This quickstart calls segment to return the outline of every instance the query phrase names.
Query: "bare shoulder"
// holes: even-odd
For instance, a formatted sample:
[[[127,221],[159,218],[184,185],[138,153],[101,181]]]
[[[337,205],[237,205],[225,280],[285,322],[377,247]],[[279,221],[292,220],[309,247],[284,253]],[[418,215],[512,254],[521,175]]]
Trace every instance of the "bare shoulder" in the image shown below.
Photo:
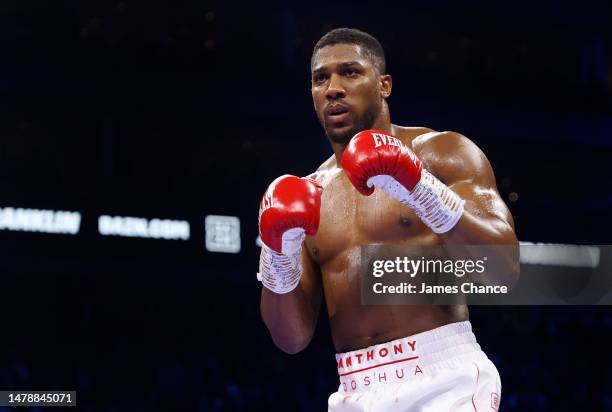
[[[492,173],[491,166],[487,158],[480,148],[469,138],[459,133],[451,131],[438,132],[433,131],[417,136],[412,142],[412,148],[427,168],[443,180],[490,180]]]
[[[399,138],[403,143],[409,146],[412,146],[412,142],[418,137],[425,134],[434,132],[435,133],[432,129],[424,127],[407,127],[396,125],[392,125],[392,135]]]
[[[441,132],[433,131],[422,134],[413,139],[412,146],[415,151],[452,151],[463,146],[470,146],[477,147],[472,141],[462,134],[452,131],[445,131]]]
[[[446,131],[440,132],[424,127],[405,127],[393,125],[393,135],[401,139],[403,143],[412,148],[422,161],[426,164],[431,161],[439,162],[450,156],[459,155],[458,150],[468,148],[477,149],[476,145],[463,135],[459,133],[451,131]]]
[[[324,187],[328,185],[333,179],[336,176],[342,171],[338,166],[334,155],[333,155],[325,161],[318,167],[316,171],[306,176],[318,182]]]

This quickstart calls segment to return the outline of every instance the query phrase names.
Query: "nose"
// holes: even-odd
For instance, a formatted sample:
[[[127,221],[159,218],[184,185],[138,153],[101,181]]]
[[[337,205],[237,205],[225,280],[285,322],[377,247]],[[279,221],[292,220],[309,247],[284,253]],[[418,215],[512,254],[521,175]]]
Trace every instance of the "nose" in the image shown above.
[[[329,81],[329,85],[326,92],[326,97],[331,100],[334,100],[339,98],[343,98],[346,96],[346,92],[343,86],[340,76],[336,74],[332,74]]]

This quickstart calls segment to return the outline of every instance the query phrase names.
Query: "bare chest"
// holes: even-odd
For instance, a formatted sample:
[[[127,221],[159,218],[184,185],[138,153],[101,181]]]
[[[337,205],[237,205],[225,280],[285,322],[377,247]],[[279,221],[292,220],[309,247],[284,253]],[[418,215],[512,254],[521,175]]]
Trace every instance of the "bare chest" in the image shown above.
[[[321,216],[319,229],[316,235],[307,239],[307,244],[311,254],[317,263],[322,266],[355,247],[368,244],[381,244],[402,242],[410,242],[410,238],[416,238],[430,233],[413,211],[377,189],[371,196],[363,196],[352,187],[346,176],[340,175],[327,185],[322,195]]]

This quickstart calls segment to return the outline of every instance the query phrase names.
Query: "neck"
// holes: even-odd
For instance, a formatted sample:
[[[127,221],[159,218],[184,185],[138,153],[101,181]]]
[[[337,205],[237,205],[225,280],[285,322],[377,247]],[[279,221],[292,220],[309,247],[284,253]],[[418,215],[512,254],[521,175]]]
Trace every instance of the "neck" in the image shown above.
[[[371,128],[375,130],[379,130],[385,133],[393,135],[392,124],[391,124],[389,111],[386,102],[383,102],[383,106],[381,111],[381,115],[376,119]],[[339,143],[330,141],[334,154],[336,161],[337,166],[340,167],[342,155],[348,143]]]

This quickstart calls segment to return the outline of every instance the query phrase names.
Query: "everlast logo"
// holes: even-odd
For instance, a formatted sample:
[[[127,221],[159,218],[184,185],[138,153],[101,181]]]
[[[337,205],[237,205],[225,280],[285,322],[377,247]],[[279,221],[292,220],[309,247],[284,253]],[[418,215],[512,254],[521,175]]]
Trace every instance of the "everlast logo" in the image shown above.
[[[272,195],[271,191],[267,191],[264,195],[260,204],[259,217],[261,220],[261,216],[264,211],[274,206],[274,199]]]
[[[403,146],[402,142],[398,139],[397,138],[380,133],[373,133],[371,134],[374,140],[375,145],[375,149],[383,145],[395,146],[400,148]]]
[[[399,147],[403,151],[407,152],[413,162],[417,162],[416,156],[412,150],[410,150],[397,138],[380,133],[372,133],[371,135],[373,139],[375,144],[374,148],[377,148],[383,145]]]

